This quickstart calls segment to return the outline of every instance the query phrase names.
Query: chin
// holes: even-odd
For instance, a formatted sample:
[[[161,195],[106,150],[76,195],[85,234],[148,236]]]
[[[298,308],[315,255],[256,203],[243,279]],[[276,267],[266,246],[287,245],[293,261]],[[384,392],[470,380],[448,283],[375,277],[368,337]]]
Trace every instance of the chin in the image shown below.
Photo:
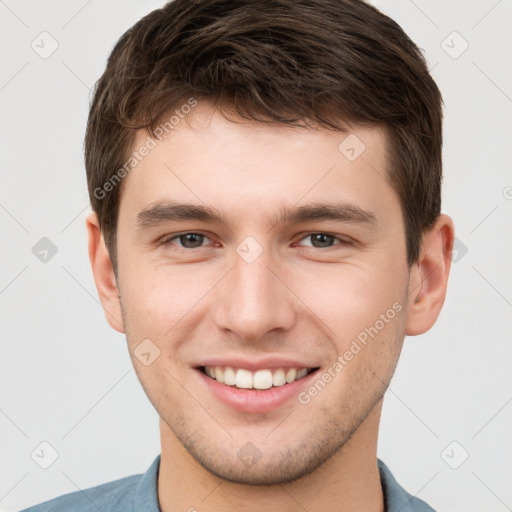
[[[260,452],[253,443],[248,443],[234,453],[225,447],[205,448],[205,439],[200,443],[187,443],[187,439],[181,442],[192,457],[208,472],[223,480],[242,485],[265,486],[276,485],[296,481],[313,472],[338,452],[349,439],[351,435],[344,435],[342,430],[328,432],[324,429],[322,433],[310,432],[306,434],[306,438],[300,443],[293,446],[276,446],[268,445]]]

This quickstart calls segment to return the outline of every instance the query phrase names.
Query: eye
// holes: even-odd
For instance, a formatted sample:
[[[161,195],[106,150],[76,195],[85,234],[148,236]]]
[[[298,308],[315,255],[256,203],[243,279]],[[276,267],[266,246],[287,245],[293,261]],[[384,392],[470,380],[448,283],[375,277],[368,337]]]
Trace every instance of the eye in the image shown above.
[[[344,239],[325,233],[319,232],[321,233],[312,233],[308,235],[301,239],[301,241],[309,239],[311,240],[311,244],[301,244],[300,241],[297,245],[309,246],[316,248],[327,248],[331,247],[335,245],[350,245],[351,241]],[[335,244],[336,240],[340,243]]]
[[[204,241],[209,240],[205,235],[199,233],[193,232],[189,232],[187,233],[182,233],[162,240],[162,245],[177,245],[180,247],[187,249],[191,249],[195,248],[202,247]],[[174,241],[178,241],[178,243],[174,243]]]

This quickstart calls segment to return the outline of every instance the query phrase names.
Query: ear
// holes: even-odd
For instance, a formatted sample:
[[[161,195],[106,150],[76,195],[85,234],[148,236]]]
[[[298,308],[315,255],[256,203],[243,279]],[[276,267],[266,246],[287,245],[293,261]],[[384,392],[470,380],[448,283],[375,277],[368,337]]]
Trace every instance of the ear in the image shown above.
[[[88,245],[89,257],[96,286],[104,311],[107,320],[111,327],[117,331],[123,333],[125,332],[123,323],[120,300],[119,291],[111,260],[107,250],[96,213],[89,214],[86,220],[86,224],[88,235]]]
[[[406,327],[406,334],[412,336],[421,334],[429,330],[437,320],[445,299],[451,262],[454,238],[454,229],[453,222],[449,216],[443,214],[438,217],[434,226],[423,234],[420,255],[418,262],[412,265],[410,272],[408,315]]]

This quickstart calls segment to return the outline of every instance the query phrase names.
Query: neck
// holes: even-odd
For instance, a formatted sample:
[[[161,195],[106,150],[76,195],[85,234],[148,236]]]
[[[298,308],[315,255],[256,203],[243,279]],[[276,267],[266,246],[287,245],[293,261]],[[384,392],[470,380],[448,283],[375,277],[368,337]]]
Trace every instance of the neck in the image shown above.
[[[281,512],[318,512],[328,510],[339,512],[357,511],[374,512],[384,512],[384,502],[376,456],[378,429],[382,400],[375,407],[341,450],[311,473],[293,482],[268,486],[255,486],[238,484],[218,478],[200,465],[185,449],[164,421],[160,418],[161,445],[162,449],[158,482],[158,495],[161,512],[171,512],[177,510],[207,512],[238,510],[253,512],[269,509]]]

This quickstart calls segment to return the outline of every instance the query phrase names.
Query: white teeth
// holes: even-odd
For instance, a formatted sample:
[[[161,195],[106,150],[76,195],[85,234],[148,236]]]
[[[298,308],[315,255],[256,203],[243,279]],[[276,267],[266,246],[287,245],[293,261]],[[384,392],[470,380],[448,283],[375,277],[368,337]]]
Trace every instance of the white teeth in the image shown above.
[[[301,368],[303,369],[298,370],[296,376],[296,380],[298,380],[303,377],[307,374],[307,369],[305,368]]]
[[[281,386],[285,384],[286,383],[285,374],[283,369],[278,369],[274,374],[272,380],[272,381],[273,386]]]
[[[271,388],[272,386],[277,387],[294,382],[306,376],[308,372],[308,368],[289,368],[285,371],[282,367],[275,370],[265,369],[259,370],[255,372],[245,369],[237,369],[230,367],[224,367],[218,366],[210,367],[206,366],[204,369],[206,374],[218,382],[223,383],[229,386],[235,386],[241,389],[254,389],[265,390]]]
[[[295,381],[297,375],[297,371],[295,368],[291,368],[287,371],[286,376],[286,382],[289,383]]]
[[[215,379],[219,382],[224,382],[224,378],[223,371],[220,367],[216,367],[215,370]]]
[[[224,370],[224,383],[231,386],[235,385],[236,381],[236,375],[232,367],[226,367]]]
[[[252,378],[252,373],[248,370],[243,369],[239,369],[236,373],[236,378],[235,383],[236,387],[244,389],[249,389],[253,387]]]
[[[253,380],[253,387],[256,389],[269,389],[272,385],[272,374],[270,370],[259,370],[254,373]]]

